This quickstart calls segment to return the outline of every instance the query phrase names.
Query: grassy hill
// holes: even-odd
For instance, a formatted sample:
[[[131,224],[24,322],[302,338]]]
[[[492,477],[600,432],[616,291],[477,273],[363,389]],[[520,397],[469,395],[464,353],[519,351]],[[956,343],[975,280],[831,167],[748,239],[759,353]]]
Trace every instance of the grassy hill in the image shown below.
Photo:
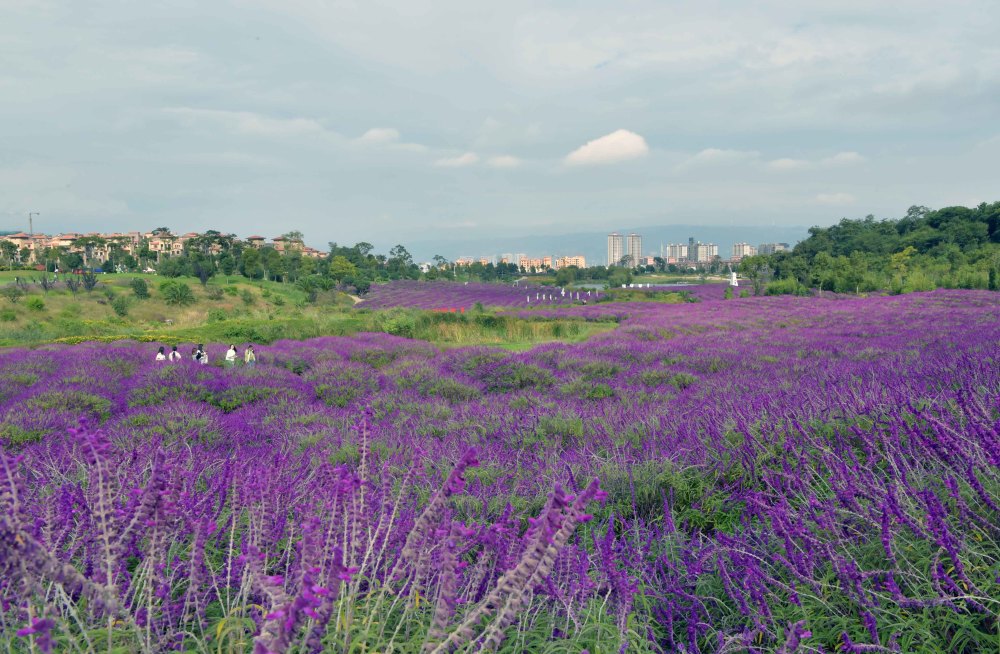
[[[71,291],[63,280],[47,291],[38,283],[42,273],[0,272],[0,291],[7,293],[16,288],[12,298],[0,294],[0,346],[29,345],[130,339],[166,345],[204,342],[268,343],[281,339],[300,339],[331,335],[348,335],[363,331],[376,331],[425,340],[442,345],[492,344],[516,349],[551,340],[580,340],[596,332],[613,329],[614,323],[595,323],[578,320],[527,320],[485,312],[465,315],[439,314],[406,308],[372,312],[353,308],[354,298],[338,291],[320,292],[312,302],[294,286],[271,282],[252,282],[240,276],[214,278],[204,287],[194,280],[183,278],[171,280],[149,275],[99,275],[95,289]],[[167,280],[189,287],[191,303],[173,304],[160,285]],[[150,297],[138,298],[131,285],[135,278],[145,279]],[[22,279],[21,287],[14,284],[15,276]]]

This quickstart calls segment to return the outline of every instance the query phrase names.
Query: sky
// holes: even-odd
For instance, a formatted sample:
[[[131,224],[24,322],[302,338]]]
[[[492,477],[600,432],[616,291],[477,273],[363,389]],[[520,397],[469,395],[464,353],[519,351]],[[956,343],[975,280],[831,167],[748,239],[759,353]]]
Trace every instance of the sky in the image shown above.
[[[311,246],[369,241],[382,250],[407,241],[615,230],[628,227],[704,224],[740,226],[828,226],[843,217],[899,218],[912,204],[936,207],[1000,200],[1000,4],[996,0],[908,1],[832,0],[550,2],[251,0],[215,1],[0,0],[0,230],[27,228],[27,212],[38,212],[36,231],[148,230],[158,226],[272,236],[299,229]]]

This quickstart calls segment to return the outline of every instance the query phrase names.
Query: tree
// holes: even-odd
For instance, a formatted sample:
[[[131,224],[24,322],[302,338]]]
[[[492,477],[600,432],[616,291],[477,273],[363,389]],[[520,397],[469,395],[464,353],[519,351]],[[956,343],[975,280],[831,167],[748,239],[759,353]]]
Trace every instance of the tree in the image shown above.
[[[357,272],[357,267],[343,255],[337,255],[331,262],[329,268],[329,273],[331,277],[339,282],[343,282],[346,278],[354,276]]]
[[[739,270],[743,276],[751,281],[755,295],[761,295],[763,288],[765,275],[768,270],[768,258],[759,254],[754,256],[746,257],[741,260],[739,266]]]
[[[107,242],[104,238],[93,236],[87,236],[76,239],[73,243],[73,247],[78,250],[83,249],[83,263],[87,266],[93,266],[93,257],[96,250],[105,246]]]
[[[569,266],[571,267],[562,268],[557,271],[555,279],[556,286],[566,286],[573,283],[576,279],[579,269],[574,266]]]
[[[11,241],[5,241],[0,241],[0,254],[6,259],[9,268],[13,269],[13,263],[17,253],[17,245]]]
[[[135,278],[130,281],[130,286],[135,296],[139,299],[146,299],[150,296],[147,282],[143,279]]]
[[[175,280],[166,280],[160,283],[159,289],[163,297],[166,304],[176,306],[186,306],[195,303],[195,297],[190,287],[185,283]]]
[[[85,290],[89,293],[95,288],[98,282],[97,275],[92,271],[85,271],[81,276],[81,281]]]
[[[242,274],[246,277],[252,279],[259,279],[263,277],[262,256],[259,250],[252,248],[246,248],[241,254],[239,267]]]

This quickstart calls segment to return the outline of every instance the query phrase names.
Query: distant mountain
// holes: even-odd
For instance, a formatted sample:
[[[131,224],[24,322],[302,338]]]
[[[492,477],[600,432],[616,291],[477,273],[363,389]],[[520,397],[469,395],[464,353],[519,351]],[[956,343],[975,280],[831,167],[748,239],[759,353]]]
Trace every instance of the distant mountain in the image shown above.
[[[585,255],[589,266],[606,264],[608,233],[615,231],[626,235],[633,232],[643,236],[643,255],[658,255],[661,243],[665,246],[670,243],[687,243],[689,236],[700,242],[718,244],[720,257],[731,257],[733,244],[744,241],[756,246],[762,243],[783,242],[793,245],[808,236],[808,228],[801,226],[735,226],[713,225],[666,225],[611,229],[606,232],[587,232],[564,234],[531,234],[491,237],[474,237],[411,241],[405,245],[416,261],[428,261],[437,253],[452,261],[461,256],[486,256],[504,253],[523,253],[533,257],[548,255]]]

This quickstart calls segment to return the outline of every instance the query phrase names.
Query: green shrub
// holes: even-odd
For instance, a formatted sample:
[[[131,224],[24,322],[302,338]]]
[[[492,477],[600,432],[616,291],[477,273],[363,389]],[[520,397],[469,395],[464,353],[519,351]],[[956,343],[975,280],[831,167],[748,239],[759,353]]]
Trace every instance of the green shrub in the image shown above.
[[[187,306],[195,302],[195,297],[190,287],[185,283],[174,280],[167,280],[160,283],[159,289],[165,301],[168,305],[179,306]]]
[[[810,290],[796,279],[792,278],[773,280],[766,286],[765,294],[770,296],[785,295],[806,296],[810,294]]]
[[[679,390],[684,390],[697,382],[697,378],[691,374],[682,372],[676,374],[671,378],[669,383]]]
[[[14,322],[17,318],[16,312],[12,309],[3,309],[0,313],[0,322]]]
[[[227,286],[223,288],[224,293],[230,296],[234,296],[235,297],[238,293],[238,289],[234,286]]]
[[[275,306],[281,307],[285,305],[285,301],[283,297],[279,296],[276,296],[273,301],[272,301]]]
[[[40,441],[45,433],[40,430],[26,430],[16,425],[5,423],[0,423],[0,443],[8,447],[15,448],[20,445]]]
[[[26,302],[26,306],[29,310],[36,311],[43,311],[45,308],[45,304],[41,297],[30,297]]]
[[[16,303],[24,296],[24,292],[19,288],[15,286],[7,286],[0,290],[0,294],[7,298],[12,304]]]
[[[136,298],[141,299],[148,299],[150,296],[148,285],[144,279],[135,278],[130,281],[130,286]]]
[[[223,290],[218,287],[210,287],[206,289],[206,294],[209,299],[213,301],[219,301],[223,299],[224,295]]]
[[[242,300],[246,305],[250,305],[254,303],[255,299],[253,293],[248,289],[244,289],[241,295]]]
[[[212,323],[224,321],[230,317],[228,312],[226,310],[219,308],[212,308],[208,310],[207,318],[207,322]]]
[[[123,318],[127,316],[131,305],[130,299],[125,296],[117,296],[111,302],[112,308],[117,315]]]

